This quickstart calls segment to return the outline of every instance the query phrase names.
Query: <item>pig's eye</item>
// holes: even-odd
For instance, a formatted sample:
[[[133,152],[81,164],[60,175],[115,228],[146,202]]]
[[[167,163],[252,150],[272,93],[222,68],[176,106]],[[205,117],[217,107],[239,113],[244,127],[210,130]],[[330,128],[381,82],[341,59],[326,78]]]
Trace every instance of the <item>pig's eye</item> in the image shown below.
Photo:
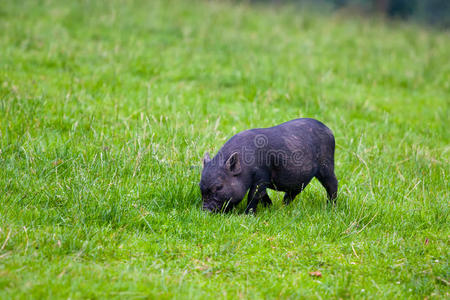
[[[216,187],[216,191],[220,191],[223,187],[223,185],[220,185]]]

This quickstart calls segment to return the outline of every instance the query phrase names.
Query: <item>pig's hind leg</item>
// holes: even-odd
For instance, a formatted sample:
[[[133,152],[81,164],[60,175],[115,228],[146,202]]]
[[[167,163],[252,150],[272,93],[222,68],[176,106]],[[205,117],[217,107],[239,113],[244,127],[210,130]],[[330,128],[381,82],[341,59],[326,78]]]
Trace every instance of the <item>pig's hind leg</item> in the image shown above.
[[[284,204],[287,205],[291,203],[297,196],[299,194],[304,190],[311,180],[313,178],[309,178],[299,186],[296,187],[292,190],[286,192],[283,199]]]
[[[327,191],[328,199],[328,203],[331,203],[336,204],[336,201],[338,189],[338,182],[334,172],[333,168],[329,167],[322,167],[322,169],[317,173],[316,177],[326,190]]]

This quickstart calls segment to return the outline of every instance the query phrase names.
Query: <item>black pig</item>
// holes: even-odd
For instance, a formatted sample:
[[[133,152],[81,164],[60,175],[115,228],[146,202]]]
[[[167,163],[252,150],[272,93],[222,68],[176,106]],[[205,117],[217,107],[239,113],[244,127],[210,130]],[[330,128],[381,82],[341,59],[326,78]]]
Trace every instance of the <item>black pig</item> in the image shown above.
[[[251,129],[238,133],[225,143],[213,159],[206,153],[203,160],[203,169],[200,184],[203,203],[203,209],[214,212],[221,211],[228,211],[242,200],[249,189],[246,213],[255,211],[259,202],[267,206],[273,204],[266,191],[267,188],[285,192],[284,203],[288,204],[306,187],[313,177],[317,178],[326,189],[328,196],[328,201],[334,203],[337,196],[338,182],[334,173],[334,161],[335,141],[332,131],[319,121],[307,118],[303,118],[290,121],[274,127]]]

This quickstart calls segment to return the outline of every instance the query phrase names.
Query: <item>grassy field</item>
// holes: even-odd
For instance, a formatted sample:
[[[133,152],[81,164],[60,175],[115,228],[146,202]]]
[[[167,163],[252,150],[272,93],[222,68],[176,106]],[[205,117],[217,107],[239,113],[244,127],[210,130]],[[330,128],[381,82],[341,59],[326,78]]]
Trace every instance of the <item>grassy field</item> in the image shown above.
[[[13,298],[252,298],[448,298],[450,275],[449,258],[450,33],[401,23],[386,24],[378,20],[349,17],[342,13],[326,16],[285,7],[266,7],[215,1],[5,1],[0,6],[0,299]],[[275,205],[259,209],[257,216],[243,215],[245,203],[228,215],[214,215],[202,212],[199,183],[203,152],[216,153],[225,141],[240,130],[271,126],[299,117],[315,117],[329,126],[336,135],[336,171],[341,188],[336,208],[326,206],[326,192],[315,179],[289,207],[282,204],[282,193],[270,192]],[[322,277],[309,275],[318,270]]]

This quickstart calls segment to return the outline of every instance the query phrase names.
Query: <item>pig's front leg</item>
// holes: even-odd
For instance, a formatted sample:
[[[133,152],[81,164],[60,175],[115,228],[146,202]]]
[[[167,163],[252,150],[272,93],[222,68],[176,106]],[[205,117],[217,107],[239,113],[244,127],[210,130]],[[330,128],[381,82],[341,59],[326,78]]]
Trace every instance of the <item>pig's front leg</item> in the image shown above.
[[[273,203],[272,202],[267,194],[266,187],[265,185],[256,185],[256,184],[251,187],[249,192],[248,194],[247,207],[245,211],[246,214],[251,213],[255,213],[256,211],[257,206],[260,201],[266,206],[270,205]]]
[[[283,201],[285,205],[287,205],[291,203],[300,192],[301,191],[290,191],[285,193]]]

